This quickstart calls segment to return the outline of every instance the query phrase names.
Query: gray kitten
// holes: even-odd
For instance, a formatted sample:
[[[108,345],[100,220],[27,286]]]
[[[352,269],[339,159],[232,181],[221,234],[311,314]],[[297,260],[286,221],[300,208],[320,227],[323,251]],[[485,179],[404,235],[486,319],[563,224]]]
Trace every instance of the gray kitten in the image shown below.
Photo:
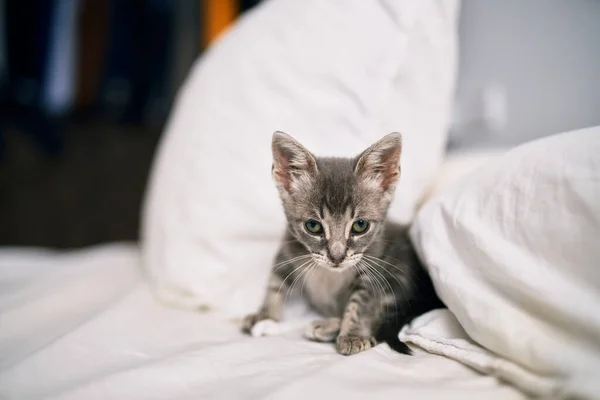
[[[272,173],[281,197],[288,224],[287,234],[275,260],[264,302],[258,313],[245,317],[242,330],[248,334],[256,323],[264,319],[280,320],[285,299],[289,290],[299,290],[313,308],[328,319],[312,322],[304,334],[307,338],[321,342],[335,342],[338,353],[349,355],[371,348],[380,342],[386,342],[397,351],[410,355],[410,349],[398,339],[399,329],[413,318],[434,308],[443,307],[436,295],[430,280],[415,254],[407,234],[407,228],[386,221],[386,215],[400,175],[401,135],[397,133],[387,135],[355,158],[317,158],[290,136],[277,131],[273,136],[272,146],[274,159]]]

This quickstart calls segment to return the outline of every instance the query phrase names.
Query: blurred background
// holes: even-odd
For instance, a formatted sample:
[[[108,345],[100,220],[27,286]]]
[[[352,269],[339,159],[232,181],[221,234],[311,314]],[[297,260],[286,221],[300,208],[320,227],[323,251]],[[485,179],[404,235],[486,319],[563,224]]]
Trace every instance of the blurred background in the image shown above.
[[[0,245],[78,247],[109,241],[136,240],[138,236],[139,211],[153,154],[178,89],[196,58],[235,20],[259,4],[261,0],[0,0]],[[459,69],[453,125],[450,132],[449,151],[466,151],[473,148],[507,148],[545,135],[600,124],[600,0],[462,0]]]

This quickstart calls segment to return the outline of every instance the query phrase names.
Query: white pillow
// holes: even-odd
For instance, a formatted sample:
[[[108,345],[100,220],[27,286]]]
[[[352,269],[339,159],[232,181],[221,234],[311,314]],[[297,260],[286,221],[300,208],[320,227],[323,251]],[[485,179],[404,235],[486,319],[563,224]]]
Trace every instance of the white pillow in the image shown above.
[[[437,291],[472,339],[501,357],[494,365],[494,373],[528,391],[540,396],[579,394],[587,398],[600,395],[600,126],[541,139],[512,150],[432,200],[420,212],[412,229],[413,238],[421,257],[427,265]]]
[[[181,92],[155,161],[143,216],[143,252],[146,271],[156,285],[160,298],[179,306],[198,307],[210,306],[233,315],[254,311],[260,302],[272,260],[285,227],[283,214],[271,175],[271,136],[276,129],[288,132],[317,154],[353,156],[392,130],[404,133],[403,175],[391,213],[393,219],[410,219],[415,204],[442,158],[448,125],[455,78],[456,25],[458,6],[457,0],[383,1],[347,0],[343,2],[328,0],[271,0],[263,3],[245,17],[196,64]]]

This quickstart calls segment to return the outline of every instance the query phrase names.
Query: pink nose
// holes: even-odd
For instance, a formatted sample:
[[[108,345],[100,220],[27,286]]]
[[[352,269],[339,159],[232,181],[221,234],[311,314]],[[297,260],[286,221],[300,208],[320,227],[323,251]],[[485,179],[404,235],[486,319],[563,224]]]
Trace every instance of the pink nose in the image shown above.
[[[333,263],[337,265],[341,263],[344,259],[345,258],[330,258],[330,261]]]

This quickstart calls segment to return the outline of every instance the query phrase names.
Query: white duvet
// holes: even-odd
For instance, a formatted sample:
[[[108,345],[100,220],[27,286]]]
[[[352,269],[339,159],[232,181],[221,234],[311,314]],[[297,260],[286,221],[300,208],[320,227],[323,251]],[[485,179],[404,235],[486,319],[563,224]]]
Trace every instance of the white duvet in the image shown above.
[[[210,313],[197,313],[166,308],[156,302],[140,273],[140,261],[137,247],[128,245],[109,245],[87,250],[65,253],[31,250],[1,250],[0,258],[0,398],[5,399],[259,399],[283,399],[330,398],[334,395],[347,399],[369,398],[374,400],[396,398],[425,399],[523,399],[523,395],[492,377],[483,376],[455,361],[417,349],[414,356],[398,355],[384,345],[352,357],[338,356],[331,345],[314,343],[302,339],[298,319],[292,319],[290,331],[279,336],[255,338],[240,335],[236,324]],[[430,313],[425,325],[433,334],[464,339],[464,334],[447,312]]]
[[[413,357],[393,353],[385,344],[350,358],[336,354],[332,345],[308,342],[300,337],[308,316],[299,309],[289,309],[275,336],[252,338],[240,334],[237,323],[216,312],[194,312],[167,308],[158,302],[142,272],[139,250],[134,245],[112,245],[74,252],[53,252],[41,250],[7,249],[0,250],[0,399],[151,399],[324,398],[335,394],[349,398],[387,399],[392,397],[477,399],[481,398],[518,399],[526,396],[598,398],[600,363],[598,317],[598,249],[594,242],[600,229],[598,205],[600,182],[597,153],[600,149],[600,127],[538,141],[487,161],[461,162],[461,171],[478,170],[457,185],[444,178],[442,192],[433,197],[420,213],[413,231],[416,243],[429,268],[438,292],[457,317],[445,309],[425,314],[403,329],[399,336],[416,350]],[[522,230],[535,233],[528,242],[511,240]],[[476,231],[476,241],[449,242]],[[512,198],[526,194],[517,207],[506,207]],[[497,254],[495,263],[473,261]],[[534,218],[536,214],[550,211],[554,218]],[[513,189],[494,190],[502,181]],[[556,246],[543,247],[550,234]],[[480,204],[495,213],[481,213]],[[520,265],[510,260],[530,259]],[[530,219],[519,215],[524,209]]]
[[[410,221],[416,204],[442,161],[452,105],[455,78],[456,32],[459,0],[380,1],[344,0],[341,7],[339,0],[268,0],[247,14],[213,47],[196,63],[180,93],[154,163],[145,203],[141,244],[145,268],[163,302],[190,309],[208,306],[234,316],[255,312],[262,300],[270,265],[285,227],[285,219],[278,195],[271,178],[271,139],[273,131],[280,130],[289,133],[317,154],[324,156],[354,156],[391,131],[403,133],[402,176],[389,215],[396,220]]]
[[[600,126],[551,136],[522,145],[480,167],[458,184],[449,186],[424,206],[412,227],[413,240],[432,277],[437,292],[473,340],[485,350],[465,361],[483,372],[499,376],[529,393],[543,397],[600,398],[600,241]],[[445,349],[441,353],[460,360],[460,353]]]

